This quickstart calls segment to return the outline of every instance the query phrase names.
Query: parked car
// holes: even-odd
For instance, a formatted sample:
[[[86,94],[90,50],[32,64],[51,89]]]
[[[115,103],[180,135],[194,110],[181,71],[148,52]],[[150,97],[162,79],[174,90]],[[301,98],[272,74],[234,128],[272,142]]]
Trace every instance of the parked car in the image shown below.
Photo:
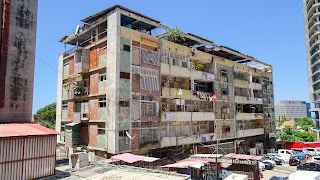
[[[261,160],[260,158],[261,162],[268,162],[272,164],[274,167],[276,164],[276,162],[274,161],[263,157]]]
[[[294,155],[296,156],[291,156],[289,160],[289,164],[290,166],[294,165],[298,165],[306,163],[306,159],[300,156]]]
[[[312,163],[307,163],[299,165],[297,168],[297,170],[301,170],[314,171],[320,171],[320,163],[318,162],[310,162]]]
[[[310,152],[306,149],[296,148],[295,148],[290,149],[294,151],[298,154],[296,155],[303,156],[305,159],[306,157],[309,158],[312,156]]]
[[[319,153],[315,148],[303,148],[309,151],[312,156],[315,156],[320,155],[320,151]]]
[[[282,163],[288,163],[289,161],[289,159],[287,159],[281,156],[277,153],[276,152],[274,153],[269,153],[266,155],[272,155],[276,157],[277,158],[281,159],[282,161]]]
[[[272,170],[274,166],[272,163],[265,161],[263,161],[261,162],[265,164],[265,169],[270,170]]]
[[[320,172],[308,171],[297,171],[289,175],[289,180],[302,180],[300,179],[307,180],[319,180],[320,178]]]
[[[259,163],[259,169],[262,171],[266,170],[265,169],[265,164],[261,162],[257,162]]]
[[[290,157],[298,154],[294,151],[292,150],[283,149],[279,149],[278,151],[278,155],[280,155],[285,161],[289,162]]]
[[[283,161],[282,160],[278,158],[273,155],[267,155],[269,154],[262,156],[266,159],[274,161],[277,165],[281,165]]]
[[[312,156],[311,162],[320,162],[320,156],[314,156],[313,158]]]

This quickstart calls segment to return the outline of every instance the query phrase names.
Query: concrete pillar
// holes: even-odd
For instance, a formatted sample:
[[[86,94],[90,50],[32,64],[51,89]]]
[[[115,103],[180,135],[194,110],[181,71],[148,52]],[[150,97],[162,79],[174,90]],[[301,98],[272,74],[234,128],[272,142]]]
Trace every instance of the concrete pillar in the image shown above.
[[[56,131],[61,133],[61,122],[62,104],[62,96],[63,72],[63,53],[59,55],[58,64],[58,72],[57,89],[57,95],[56,112],[56,127],[55,129]],[[57,138],[57,142],[60,143],[61,141],[60,136],[62,135],[58,135]]]
[[[118,7],[113,14],[109,15],[107,21],[107,61],[106,65],[107,73],[106,89],[107,105],[107,118],[106,127],[107,133],[106,131],[107,136],[106,140],[107,146],[107,152],[114,154],[118,153],[119,136],[118,127],[118,119],[119,105],[118,107],[119,101],[119,91],[120,69],[120,12]]]

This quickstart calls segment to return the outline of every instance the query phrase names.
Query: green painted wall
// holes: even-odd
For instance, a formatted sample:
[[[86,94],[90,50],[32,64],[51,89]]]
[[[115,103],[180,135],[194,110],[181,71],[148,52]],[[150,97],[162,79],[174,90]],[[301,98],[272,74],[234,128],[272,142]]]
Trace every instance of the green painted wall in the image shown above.
[[[100,67],[105,67],[106,65],[107,58],[107,54],[102,54],[104,55],[100,55],[99,58],[99,67],[102,68]]]
[[[65,65],[63,71],[63,77],[64,79],[69,76],[69,64],[67,65]]]
[[[98,92],[100,94],[105,94],[106,92],[106,81],[99,81],[99,85],[98,89],[99,87]]]
[[[130,52],[128,51],[121,50],[120,53],[121,53],[120,56],[120,72],[125,72],[130,73],[130,67],[131,69],[130,62]]]
[[[119,101],[129,101],[130,99],[130,81],[131,80],[127,79],[120,78],[120,82],[119,86],[120,88],[119,97]]]
[[[106,108],[98,108],[98,120],[106,120],[107,115],[106,112]]]
[[[62,119],[63,120],[67,120],[68,112],[67,110],[62,110],[61,120]]]
[[[104,148],[105,146],[105,136],[103,135],[98,135],[97,138],[97,147],[100,148]]]
[[[62,99],[67,99],[67,95],[68,91],[64,89],[62,91]]]
[[[129,130],[130,128],[130,108],[128,107],[119,107],[120,112],[119,117],[119,130]]]
[[[122,37],[120,37],[120,43],[122,44],[129,45],[130,47],[131,43],[130,45],[130,40]]]
[[[130,149],[130,147],[129,138],[127,137],[119,137],[119,150],[120,152],[125,151]]]

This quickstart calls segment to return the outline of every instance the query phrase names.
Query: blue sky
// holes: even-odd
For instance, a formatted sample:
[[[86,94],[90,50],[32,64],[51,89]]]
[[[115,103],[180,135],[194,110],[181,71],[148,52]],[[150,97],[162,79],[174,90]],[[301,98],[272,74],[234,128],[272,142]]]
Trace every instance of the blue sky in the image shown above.
[[[137,1],[129,0],[92,0],[88,1],[80,0],[57,0],[51,1],[43,0],[39,0],[37,33],[36,56],[47,63],[56,68],[58,67],[58,54],[64,52],[64,45],[58,42],[60,38],[71,33],[80,22],[80,20],[107,8],[115,4],[119,4],[145,15],[160,21],[165,25],[172,27],[178,26],[185,32],[190,32],[208,39],[219,45],[227,46],[247,54],[255,56],[256,58],[273,66],[275,95],[275,101],[290,99],[304,100],[309,101],[307,78],[306,59],[302,5],[302,0],[269,0],[265,1],[249,0],[233,0],[227,1],[217,0],[195,1],[159,1],[141,0]],[[46,105],[56,101],[57,71],[36,58],[34,93],[33,112],[35,112]]]

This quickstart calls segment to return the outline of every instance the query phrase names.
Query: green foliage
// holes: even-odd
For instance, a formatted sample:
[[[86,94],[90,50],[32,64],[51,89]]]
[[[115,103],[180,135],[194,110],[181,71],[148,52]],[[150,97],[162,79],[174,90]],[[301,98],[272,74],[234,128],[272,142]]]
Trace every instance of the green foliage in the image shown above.
[[[314,122],[311,118],[305,117],[303,118],[296,118],[295,121],[298,126],[301,126],[302,129],[306,131],[308,131],[309,126],[310,127],[314,127],[316,126]]]
[[[173,29],[168,27],[167,30],[166,34],[168,39],[172,42],[179,43],[179,44],[183,44],[185,41],[184,34],[182,30],[177,26],[176,25],[176,29]]]
[[[313,133],[307,132],[297,132],[293,130],[291,126],[285,126],[282,131],[279,131],[272,135],[272,137],[274,137],[278,139],[280,139],[285,142],[313,142],[315,141],[317,137],[316,136],[316,132],[311,132]]]
[[[52,103],[40,109],[33,115],[34,121],[38,123],[38,122],[42,124],[40,125],[47,127],[51,129],[53,129],[55,128],[56,112],[56,103]]]
[[[282,125],[285,121],[289,121],[289,119],[286,119],[288,118],[284,115],[280,117],[279,115],[279,120],[277,121],[278,125]]]

